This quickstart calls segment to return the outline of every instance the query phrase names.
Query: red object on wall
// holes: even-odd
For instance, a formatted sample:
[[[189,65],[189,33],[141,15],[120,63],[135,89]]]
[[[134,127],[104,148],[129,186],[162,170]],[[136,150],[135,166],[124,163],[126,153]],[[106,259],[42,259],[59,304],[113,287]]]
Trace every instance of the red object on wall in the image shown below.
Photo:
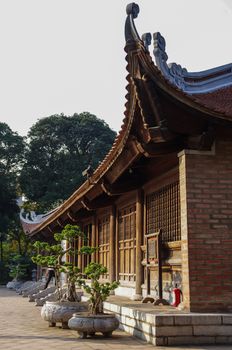
[[[173,302],[172,306],[176,307],[181,303],[181,299],[182,291],[178,288],[177,287],[173,289],[174,298],[174,302]]]

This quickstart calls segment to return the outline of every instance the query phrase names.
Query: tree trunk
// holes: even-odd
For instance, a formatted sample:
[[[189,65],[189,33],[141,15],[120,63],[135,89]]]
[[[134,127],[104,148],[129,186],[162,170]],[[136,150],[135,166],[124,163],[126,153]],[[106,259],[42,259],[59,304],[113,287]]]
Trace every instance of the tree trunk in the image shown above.
[[[67,292],[68,294],[67,299],[72,302],[73,302],[77,301],[77,297],[76,292],[75,283],[70,283],[70,284],[68,288],[68,292]]]

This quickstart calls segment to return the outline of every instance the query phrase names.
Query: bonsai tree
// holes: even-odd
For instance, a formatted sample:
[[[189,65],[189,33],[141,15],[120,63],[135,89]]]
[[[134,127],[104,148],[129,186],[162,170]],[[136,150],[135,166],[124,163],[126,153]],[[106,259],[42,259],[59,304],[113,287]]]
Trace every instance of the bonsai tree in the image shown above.
[[[107,268],[101,264],[92,262],[84,269],[84,274],[86,275],[87,279],[91,279],[91,285],[88,285],[84,279],[79,279],[78,282],[88,294],[90,294],[89,302],[90,304],[90,310],[93,315],[103,314],[103,302],[107,299],[111,292],[119,286],[119,282],[115,281],[111,283],[110,282],[102,283],[99,282],[100,276],[107,273]]]
[[[11,256],[11,262],[8,267],[9,267],[10,270],[8,275],[17,281],[23,281],[30,277],[31,267],[31,263],[28,257],[18,254]]]
[[[85,237],[79,226],[75,225],[66,225],[63,230],[59,233],[54,234],[54,238],[58,243],[53,245],[46,242],[36,241],[33,246],[38,249],[39,253],[32,257],[32,261],[38,265],[53,268],[55,275],[55,282],[57,287],[58,295],[58,300],[78,301],[76,290],[76,283],[80,278],[80,269],[72,263],[62,261],[63,256],[68,253],[69,255],[80,254],[91,254],[96,251],[96,248],[87,246],[84,246],[79,250],[76,249],[76,242],[79,237]],[[67,277],[67,292],[63,297],[62,292],[60,274],[62,272],[66,273]],[[62,246],[62,241],[68,241],[68,247],[66,250]]]

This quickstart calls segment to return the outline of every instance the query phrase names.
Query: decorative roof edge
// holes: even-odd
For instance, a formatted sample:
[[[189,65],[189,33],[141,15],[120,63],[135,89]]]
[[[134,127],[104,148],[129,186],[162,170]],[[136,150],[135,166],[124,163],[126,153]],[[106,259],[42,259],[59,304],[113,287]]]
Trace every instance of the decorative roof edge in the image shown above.
[[[56,220],[71,208],[73,204],[79,202],[95,185],[100,184],[105,175],[122,152],[128,140],[133,120],[134,110],[136,102],[135,99],[135,88],[131,71],[132,66],[131,61],[130,48],[128,48],[126,57],[128,74],[126,79],[128,83],[126,88],[127,90],[125,108],[123,123],[111,149],[91,176],[90,181],[85,181],[62,205],[51,212],[43,215],[40,222],[35,222],[29,221],[28,224],[35,224],[35,228],[30,230],[30,236],[33,236],[40,232],[50,225],[50,223]],[[143,63],[147,66],[147,70],[161,81],[161,86],[165,85],[177,94],[186,102],[194,103],[194,106],[207,113],[217,113],[214,111],[209,111],[208,108],[201,104],[189,95],[200,92],[199,90],[190,93],[182,88],[177,89],[178,85],[174,79],[175,75],[170,75],[170,65],[167,64],[168,57],[165,51],[165,41],[159,32],[154,35],[154,41],[156,36],[160,36],[161,40],[156,43],[161,56],[159,64],[155,65],[150,55],[148,48],[151,43],[151,33],[146,33],[140,38],[135,26],[134,21],[139,12],[139,7],[134,3],[127,5],[127,16],[125,28],[125,32],[126,46],[130,47],[130,42],[133,41],[141,43],[138,46],[142,52]],[[192,77],[192,85],[199,75],[210,71],[212,76],[212,70],[214,73],[214,78],[219,69],[219,76],[222,75],[225,67],[229,66],[231,74],[231,81],[230,85],[232,85],[232,64],[212,69],[208,71],[197,73],[190,73],[184,68],[176,64],[171,64],[181,68],[184,73]],[[217,86],[215,89],[202,91],[203,92],[212,91],[221,87]],[[164,64],[164,73],[161,69],[161,64]]]
[[[44,214],[40,214],[36,215],[37,214],[33,211],[28,212],[25,216],[23,215],[25,211],[24,211],[23,207],[20,211],[20,218],[21,222],[28,224],[39,224],[45,221],[50,215],[56,211],[59,207],[49,211],[49,212]]]
[[[167,63],[168,57],[166,50],[166,43],[164,37],[158,32],[153,34],[154,49],[153,51],[155,58],[156,64],[159,69],[164,76],[173,84],[185,92],[189,94],[195,94],[206,93],[214,91],[225,87],[232,86],[232,63],[206,70],[198,72],[188,72],[187,69],[176,63]]]
[[[126,42],[132,40],[141,41],[141,40],[138,33],[134,23],[134,19],[138,16],[140,10],[138,5],[135,3],[131,3],[127,5],[126,9],[127,17],[125,25],[125,38]]]

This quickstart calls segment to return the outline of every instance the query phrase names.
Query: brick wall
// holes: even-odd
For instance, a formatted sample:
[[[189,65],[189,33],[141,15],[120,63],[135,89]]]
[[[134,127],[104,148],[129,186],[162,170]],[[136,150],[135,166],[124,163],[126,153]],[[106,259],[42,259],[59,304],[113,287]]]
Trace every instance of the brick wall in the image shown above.
[[[183,285],[184,305],[191,311],[215,312],[224,311],[232,311],[232,141],[228,140],[217,140],[214,152],[183,151],[179,156],[181,215],[182,253]]]

